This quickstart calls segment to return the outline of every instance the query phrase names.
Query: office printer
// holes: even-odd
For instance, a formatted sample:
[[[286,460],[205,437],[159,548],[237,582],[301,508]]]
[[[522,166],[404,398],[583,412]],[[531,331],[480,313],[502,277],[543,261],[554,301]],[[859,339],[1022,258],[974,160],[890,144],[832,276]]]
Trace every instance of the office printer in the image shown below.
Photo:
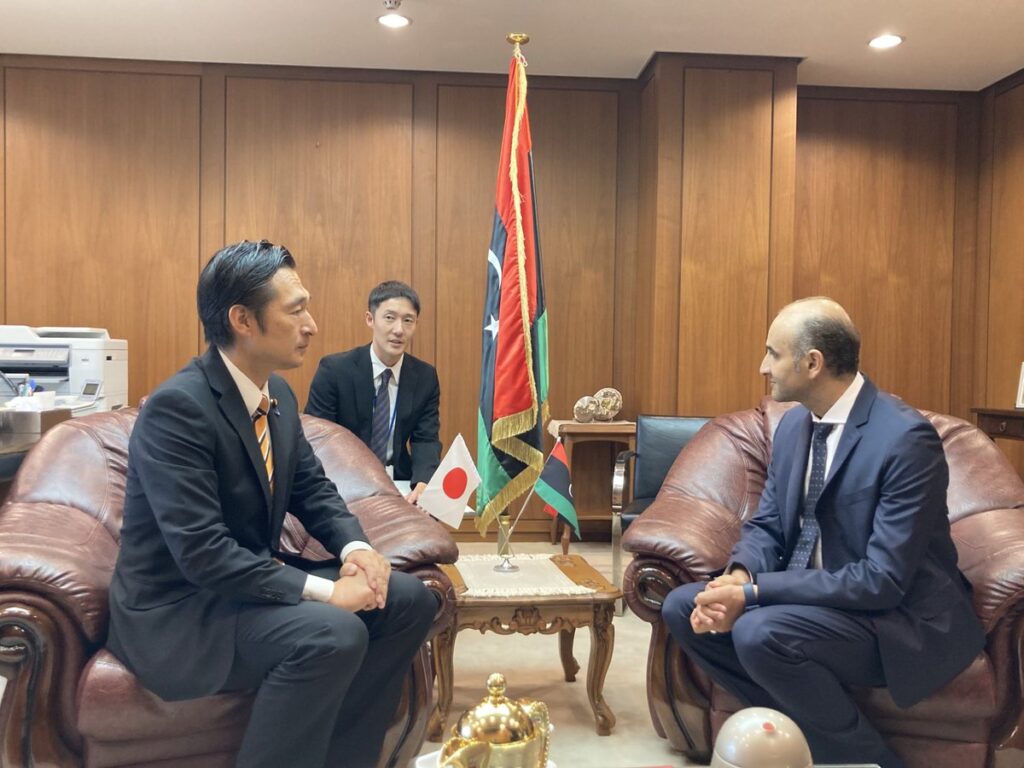
[[[106,411],[126,406],[128,399],[127,340],[111,339],[105,329],[75,327],[33,327],[14,325],[0,325],[0,372],[16,386],[31,379],[45,390],[57,392],[58,400],[81,396],[99,383],[99,395],[95,403],[95,410]],[[0,386],[0,399],[6,400],[14,395],[5,381]]]

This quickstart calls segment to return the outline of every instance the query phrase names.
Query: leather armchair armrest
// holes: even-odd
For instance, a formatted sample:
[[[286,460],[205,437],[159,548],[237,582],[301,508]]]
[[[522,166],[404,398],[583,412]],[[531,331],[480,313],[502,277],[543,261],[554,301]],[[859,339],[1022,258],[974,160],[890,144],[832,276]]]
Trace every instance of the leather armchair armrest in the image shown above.
[[[108,592],[119,546],[101,522],[76,508],[59,504],[18,502],[5,505],[0,513],[0,602],[5,602],[4,593],[36,596],[55,605],[76,624],[88,643],[99,644],[105,639],[108,617]]]
[[[637,455],[635,451],[628,450],[621,452],[617,455],[613,471],[611,502],[611,506],[614,511],[621,512],[624,505],[624,498],[627,472],[629,460]]]
[[[994,509],[965,517],[953,523],[951,530],[959,555],[959,568],[973,585],[973,598],[975,609],[987,633],[991,633],[994,627],[1005,618],[1014,618],[1024,611],[1024,516],[1021,509]]]
[[[437,601],[438,607],[428,635],[427,640],[431,639],[438,633],[450,625],[454,618],[456,599],[455,589],[448,576],[439,568],[428,566],[419,566],[407,571],[421,580]]]
[[[623,548],[639,557],[666,561],[671,569],[686,575],[685,581],[705,579],[721,570],[726,564],[734,543],[738,540],[741,522],[735,513],[712,501],[681,495],[666,489],[662,491],[651,505],[627,530],[623,538]]]

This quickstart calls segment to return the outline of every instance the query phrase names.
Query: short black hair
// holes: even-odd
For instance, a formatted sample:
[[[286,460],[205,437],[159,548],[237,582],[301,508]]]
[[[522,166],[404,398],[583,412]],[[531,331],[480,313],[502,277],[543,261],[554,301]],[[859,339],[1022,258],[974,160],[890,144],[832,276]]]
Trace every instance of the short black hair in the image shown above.
[[[378,284],[370,293],[368,299],[368,310],[372,316],[381,304],[391,299],[402,298],[408,300],[412,305],[417,315],[420,315],[420,301],[417,293],[412,287],[402,281],[390,280]]]
[[[835,317],[818,315],[805,318],[800,329],[796,332],[793,344],[794,359],[799,362],[811,349],[816,349],[822,353],[826,369],[836,377],[856,373],[859,369],[860,335],[852,324]]]
[[[197,308],[207,342],[212,346],[222,348],[231,347],[234,339],[227,313],[233,305],[240,304],[254,312],[259,328],[263,330],[263,311],[274,295],[270,283],[277,271],[283,268],[295,269],[295,261],[288,249],[264,240],[258,242],[244,241],[226,246],[213,255],[200,274],[197,290]]]

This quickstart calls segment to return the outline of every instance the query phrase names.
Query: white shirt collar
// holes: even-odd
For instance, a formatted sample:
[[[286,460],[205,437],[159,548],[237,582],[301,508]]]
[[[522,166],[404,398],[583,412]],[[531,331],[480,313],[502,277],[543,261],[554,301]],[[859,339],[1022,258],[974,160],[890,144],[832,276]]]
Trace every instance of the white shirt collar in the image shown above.
[[[865,381],[863,376],[859,371],[846,390],[827,412],[819,419],[812,413],[813,422],[820,422],[845,425],[848,420],[853,407]]]
[[[264,395],[269,399],[269,382],[260,388],[239,369],[218,346],[218,351],[242,398],[248,413],[253,417]]]
[[[400,357],[396,363],[392,366],[385,365],[378,357],[375,352],[372,343],[369,348],[373,374],[373,379],[376,380],[386,368],[390,368],[392,372],[392,378],[395,384],[398,384],[401,370],[404,359],[404,352]]]

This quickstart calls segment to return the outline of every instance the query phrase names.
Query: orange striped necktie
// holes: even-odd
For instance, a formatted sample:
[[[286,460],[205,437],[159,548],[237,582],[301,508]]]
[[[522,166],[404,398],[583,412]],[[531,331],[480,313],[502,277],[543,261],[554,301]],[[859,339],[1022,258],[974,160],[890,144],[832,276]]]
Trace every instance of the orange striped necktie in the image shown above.
[[[260,450],[264,463],[270,488],[272,494],[274,489],[274,464],[269,432],[269,424],[268,417],[270,402],[266,395],[263,395],[260,403],[253,417],[253,423]]]

